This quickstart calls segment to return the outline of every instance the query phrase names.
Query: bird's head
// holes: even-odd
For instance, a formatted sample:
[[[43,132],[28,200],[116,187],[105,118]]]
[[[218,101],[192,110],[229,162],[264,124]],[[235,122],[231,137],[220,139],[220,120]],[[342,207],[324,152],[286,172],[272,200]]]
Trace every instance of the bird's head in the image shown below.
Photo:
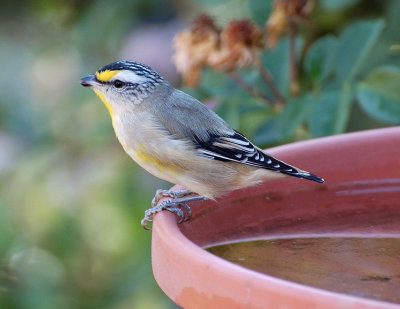
[[[146,65],[130,61],[117,61],[101,68],[93,75],[86,76],[81,79],[81,85],[87,87],[91,87],[104,103],[112,116],[115,111],[134,104],[139,104],[153,92],[157,85],[163,81],[163,78],[156,72]]]

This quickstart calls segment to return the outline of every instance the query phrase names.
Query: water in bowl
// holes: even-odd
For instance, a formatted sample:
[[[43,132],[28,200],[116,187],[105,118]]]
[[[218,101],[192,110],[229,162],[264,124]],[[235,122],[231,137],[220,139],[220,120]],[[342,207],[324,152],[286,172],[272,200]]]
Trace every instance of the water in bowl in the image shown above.
[[[318,236],[260,239],[224,244],[207,248],[208,251],[230,261],[259,272],[284,279],[324,289],[363,297],[392,302],[400,303],[400,237],[376,235],[361,236],[347,235],[332,235],[322,237]]]

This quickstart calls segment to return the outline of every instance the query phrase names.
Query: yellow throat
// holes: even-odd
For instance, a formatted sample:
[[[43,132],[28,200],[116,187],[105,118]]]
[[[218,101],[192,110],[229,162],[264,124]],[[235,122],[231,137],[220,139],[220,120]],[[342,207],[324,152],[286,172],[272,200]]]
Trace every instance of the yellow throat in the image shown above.
[[[108,81],[114,76],[118,73],[122,71],[120,70],[105,70],[103,71],[98,71],[94,74],[96,74],[97,81],[98,80],[102,82],[106,82]],[[100,92],[96,90],[94,90],[94,91],[104,104],[108,110],[111,116],[112,118],[113,116],[113,112],[112,107],[106,100],[103,94]]]

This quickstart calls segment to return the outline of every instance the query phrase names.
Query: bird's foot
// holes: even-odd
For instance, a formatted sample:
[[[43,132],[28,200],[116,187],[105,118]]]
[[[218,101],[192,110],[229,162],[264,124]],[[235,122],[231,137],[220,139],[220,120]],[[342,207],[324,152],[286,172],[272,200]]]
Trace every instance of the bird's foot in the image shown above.
[[[166,197],[170,197],[173,199],[179,198],[193,194],[194,194],[192,191],[188,190],[168,190],[158,189],[153,199],[152,198],[151,207],[152,207],[156,206],[162,198]]]
[[[170,196],[176,193],[169,193],[172,192],[178,192],[179,197],[172,196],[173,198],[162,202],[157,205],[150,208],[145,211],[145,217],[140,221],[144,229],[148,230],[151,229],[147,227],[147,223],[152,221],[153,215],[165,209],[171,212],[175,213],[178,218],[178,224],[190,220],[191,216],[191,209],[187,203],[189,202],[201,200],[205,200],[208,198],[204,196],[186,196],[193,193],[193,192],[186,190],[180,191],[169,191],[166,196]],[[156,196],[153,200],[153,202],[156,198],[158,193],[164,194],[166,190],[158,190]]]

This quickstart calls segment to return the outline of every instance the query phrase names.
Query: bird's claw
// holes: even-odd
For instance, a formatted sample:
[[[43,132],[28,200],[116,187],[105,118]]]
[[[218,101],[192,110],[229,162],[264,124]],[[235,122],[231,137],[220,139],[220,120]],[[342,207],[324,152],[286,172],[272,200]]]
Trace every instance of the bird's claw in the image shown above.
[[[146,230],[150,230],[152,229],[147,227],[148,222],[152,222],[152,219],[155,213],[159,212],[165,209],[173,213],[175,213],[178,218],[178,224],[190,220],[192,213],[190,208],[188,204],[184,202],[177,201],[173,199],[169,199],[145,211],[145,215],[141,222],[142,227]],[[178,207],[180,205],[182,209]]]
[[[141,220],[141,224],[144,229],[146,230],[150,230],[152,229],[147,227],[147,223],[152,221],[153,220],[145,215],[145,217]]]
[[[152,202],[152,207],[145,211],[145,217],[140,221],[144,229],[148,230],[151,229],[147,227],[147,223],[152,221],[154,214],[163,210],[167,210],[176,214],[178,218],[178,223],[181,223],[190,220],[192,215],[191,209],[187,203],[194,201],[205,200],[209,198],[199,195],[193,195],[192,196],[193,192],[186,190],[176,191],[162,190],[158,190]],[[164,201],[156,205],[153,205],[154,202],[158,203],[158,202],[162,196],[169,196],[173,198]]]
[[[178,218],[178,224],[188,221],[191,219],[191,215],[192,215],[191,209],[187,203],[181,203],[176,206],[181,206],[182,208],[170,206],[165,208],[167,210],[176,214]]]
[[[168,190],[158,189],[153,199],[152,200],[151,205],[152,207],[156,206],[161,199],[165,197],[169,197],[173,199],[180,198],[188,195],[193,194],[193,192],[189,190]]]

